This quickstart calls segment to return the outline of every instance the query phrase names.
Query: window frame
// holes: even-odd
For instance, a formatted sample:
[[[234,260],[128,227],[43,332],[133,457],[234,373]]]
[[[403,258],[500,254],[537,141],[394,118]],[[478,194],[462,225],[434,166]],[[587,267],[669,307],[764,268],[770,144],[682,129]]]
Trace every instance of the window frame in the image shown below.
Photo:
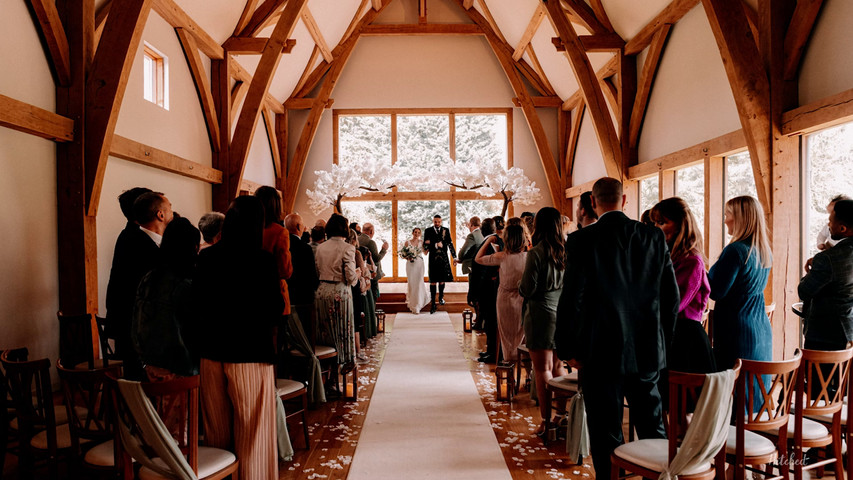
[[[150,59],[154,67],[150,78],[144,72],[143,75],[143,98],[148,101],[168,111],[169,107],[168,59],[168,57],[145,41],[143,44],[143,72],[145,71],[144,65],[146,60]],[[149,81],[152,82],[152,89],[153,99],[146,96],[146,85]]]

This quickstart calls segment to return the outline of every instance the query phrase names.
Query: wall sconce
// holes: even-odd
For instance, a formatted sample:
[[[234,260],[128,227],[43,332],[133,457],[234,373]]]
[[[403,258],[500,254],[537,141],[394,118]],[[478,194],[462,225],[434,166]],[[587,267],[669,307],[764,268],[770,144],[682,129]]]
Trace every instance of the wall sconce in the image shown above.
[[[473,315],[473,311],[467,307],[463,312],[463,331],[466,333],[472,333]]]
[[[496,401],[512,401],[514,390],[514,375],[513,377],[514,364],[510,363],[508,364],[498,365],[495,370],[496,382]]]
[[[377,323],[377,330],[380,334],[385,332],[385,323],[386,315],[383,309],[376,309]]]

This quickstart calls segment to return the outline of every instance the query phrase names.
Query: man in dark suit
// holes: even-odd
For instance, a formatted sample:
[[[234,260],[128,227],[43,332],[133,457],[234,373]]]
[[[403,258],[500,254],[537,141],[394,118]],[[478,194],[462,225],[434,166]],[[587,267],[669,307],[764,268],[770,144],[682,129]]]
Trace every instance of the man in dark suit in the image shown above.
[[[665,238],[661,230],[629,219],[622,211],[625,201],[620,181],[606,177],[595,182],[592,192],[592,205],[599,217],[598,222],[568,236],[566,247],[566,270],[562,295],[559,304],[555,339],[559,358],[567,359],[570,365],[580,369],[591,442],[590,447],[597,479],[610,476],[610,454],[622,442],[623,396],[627,399],[640,438],[666,438],[662,420],[662,403],[657,385],[661,369],[666,367],[666,350],[673,333],[679,305],[679,293]]]
[[[801,280],[798,287],[799,296],[804,302],[805,326],[804,348],[816,350],[843,350],[853,338],[853,239],[853,200],[841,200],[836,202],[830,213],[828,224],[832,240],[839,241],[836,245],[817,253],[810,262],[808,273]]]
[[[429,255],[429,275],[431,298],[431,314],[436,311],[436,286],[438,282],[439,292],[439,304],[445,304],[443,296],[446,281],[452,282],[454,278],[450,259],[448,259],[448,251],[452,259],[453,265],[456,265],[456,254],[449,229],[442,227],[442,219],[440,215],[436,214],[433,219],[433,226],[424,229],[423,238],[424,236],[423,246],[424,252]]]
[[[379,299],[380,293],[378,283],[380,279],[384,277],[384,271],[382,270],[381,261],[385,256],[389,246],[387,241],[383,241],[381,250],[378,249],[376,243],[373,239],[375,232],[374,224],[369,223],[365,223],[362,228],[358,237],[359,246],[367,248],[377,269],[376,275],[371,280],[371,289],[375,299]]]
[[[128,221],[125,228],[120,234],[116,242],[106,297],[107,321],[112,335],[115,339],[115,352],[123,360],[125,376],[135,379],[143,379],[142,365],[131,341],[131,320],[136,297],[137,288],[143,276],[156,265],[159,255],[159,244],[166,226],[173,216],[170,203],[162,193],[153,192],[146,188],[137,187],[122,193],[119,197],[120,206]]]
[[[319,283],[313,250],[310,245],[299,240],[301,233],[305,230],[302,218],[298,213],[293,213],[286,216],[284,221],[285,227],[290,233],[290,250],[293,266],[293,272],[288,282],[288,286],[291,303],[291,313],[297,315],[307,335],[312,336],[314,331],[312,319],[315,292],[318,287]]]
[[[469,219],[467,226],[470,233],[466,236],[466,240],[460,248],[458,254],[458,258],[462,265],[462,273],[467,275],[471,273],[473,260],[476,255],[477,249],[484,241],[484,236],[481,230],[481,221],[479,217],[474,216]]]

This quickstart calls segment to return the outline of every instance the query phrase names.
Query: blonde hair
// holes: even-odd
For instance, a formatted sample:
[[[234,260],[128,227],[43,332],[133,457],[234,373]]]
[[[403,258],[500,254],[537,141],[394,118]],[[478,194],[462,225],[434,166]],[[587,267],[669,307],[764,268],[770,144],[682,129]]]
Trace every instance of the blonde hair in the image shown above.
[[[726,210],[732,215],[732,237],[730,244],[739,241],[747,241],[750,245],[748,257],[752,255],[753,251],[757,253],[759,262],[763,268],[769,268],[772,264],[772,251],[764,213],[760,203],[752,196],[740,196],[730,199],[726,204]]]

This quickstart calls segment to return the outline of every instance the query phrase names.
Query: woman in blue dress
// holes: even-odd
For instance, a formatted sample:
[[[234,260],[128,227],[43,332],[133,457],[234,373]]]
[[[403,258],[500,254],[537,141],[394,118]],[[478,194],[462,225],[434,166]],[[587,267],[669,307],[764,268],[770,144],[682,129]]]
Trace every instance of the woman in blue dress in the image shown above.
[[[723,250],[718,260],[711,268],[708,275],[711,288],[710,298],[715,300],[713,333],[716,364],[719,369],[730,369],[738,358],[762,361],[772,361],[772,331],[765,309],[764,290],[766,286],[772,261],[772,254],[763,209],[757,200],[750,196],[741,196],[730,199],[725,205],[725,224],[728,232],[732,237],[730,242]]]

